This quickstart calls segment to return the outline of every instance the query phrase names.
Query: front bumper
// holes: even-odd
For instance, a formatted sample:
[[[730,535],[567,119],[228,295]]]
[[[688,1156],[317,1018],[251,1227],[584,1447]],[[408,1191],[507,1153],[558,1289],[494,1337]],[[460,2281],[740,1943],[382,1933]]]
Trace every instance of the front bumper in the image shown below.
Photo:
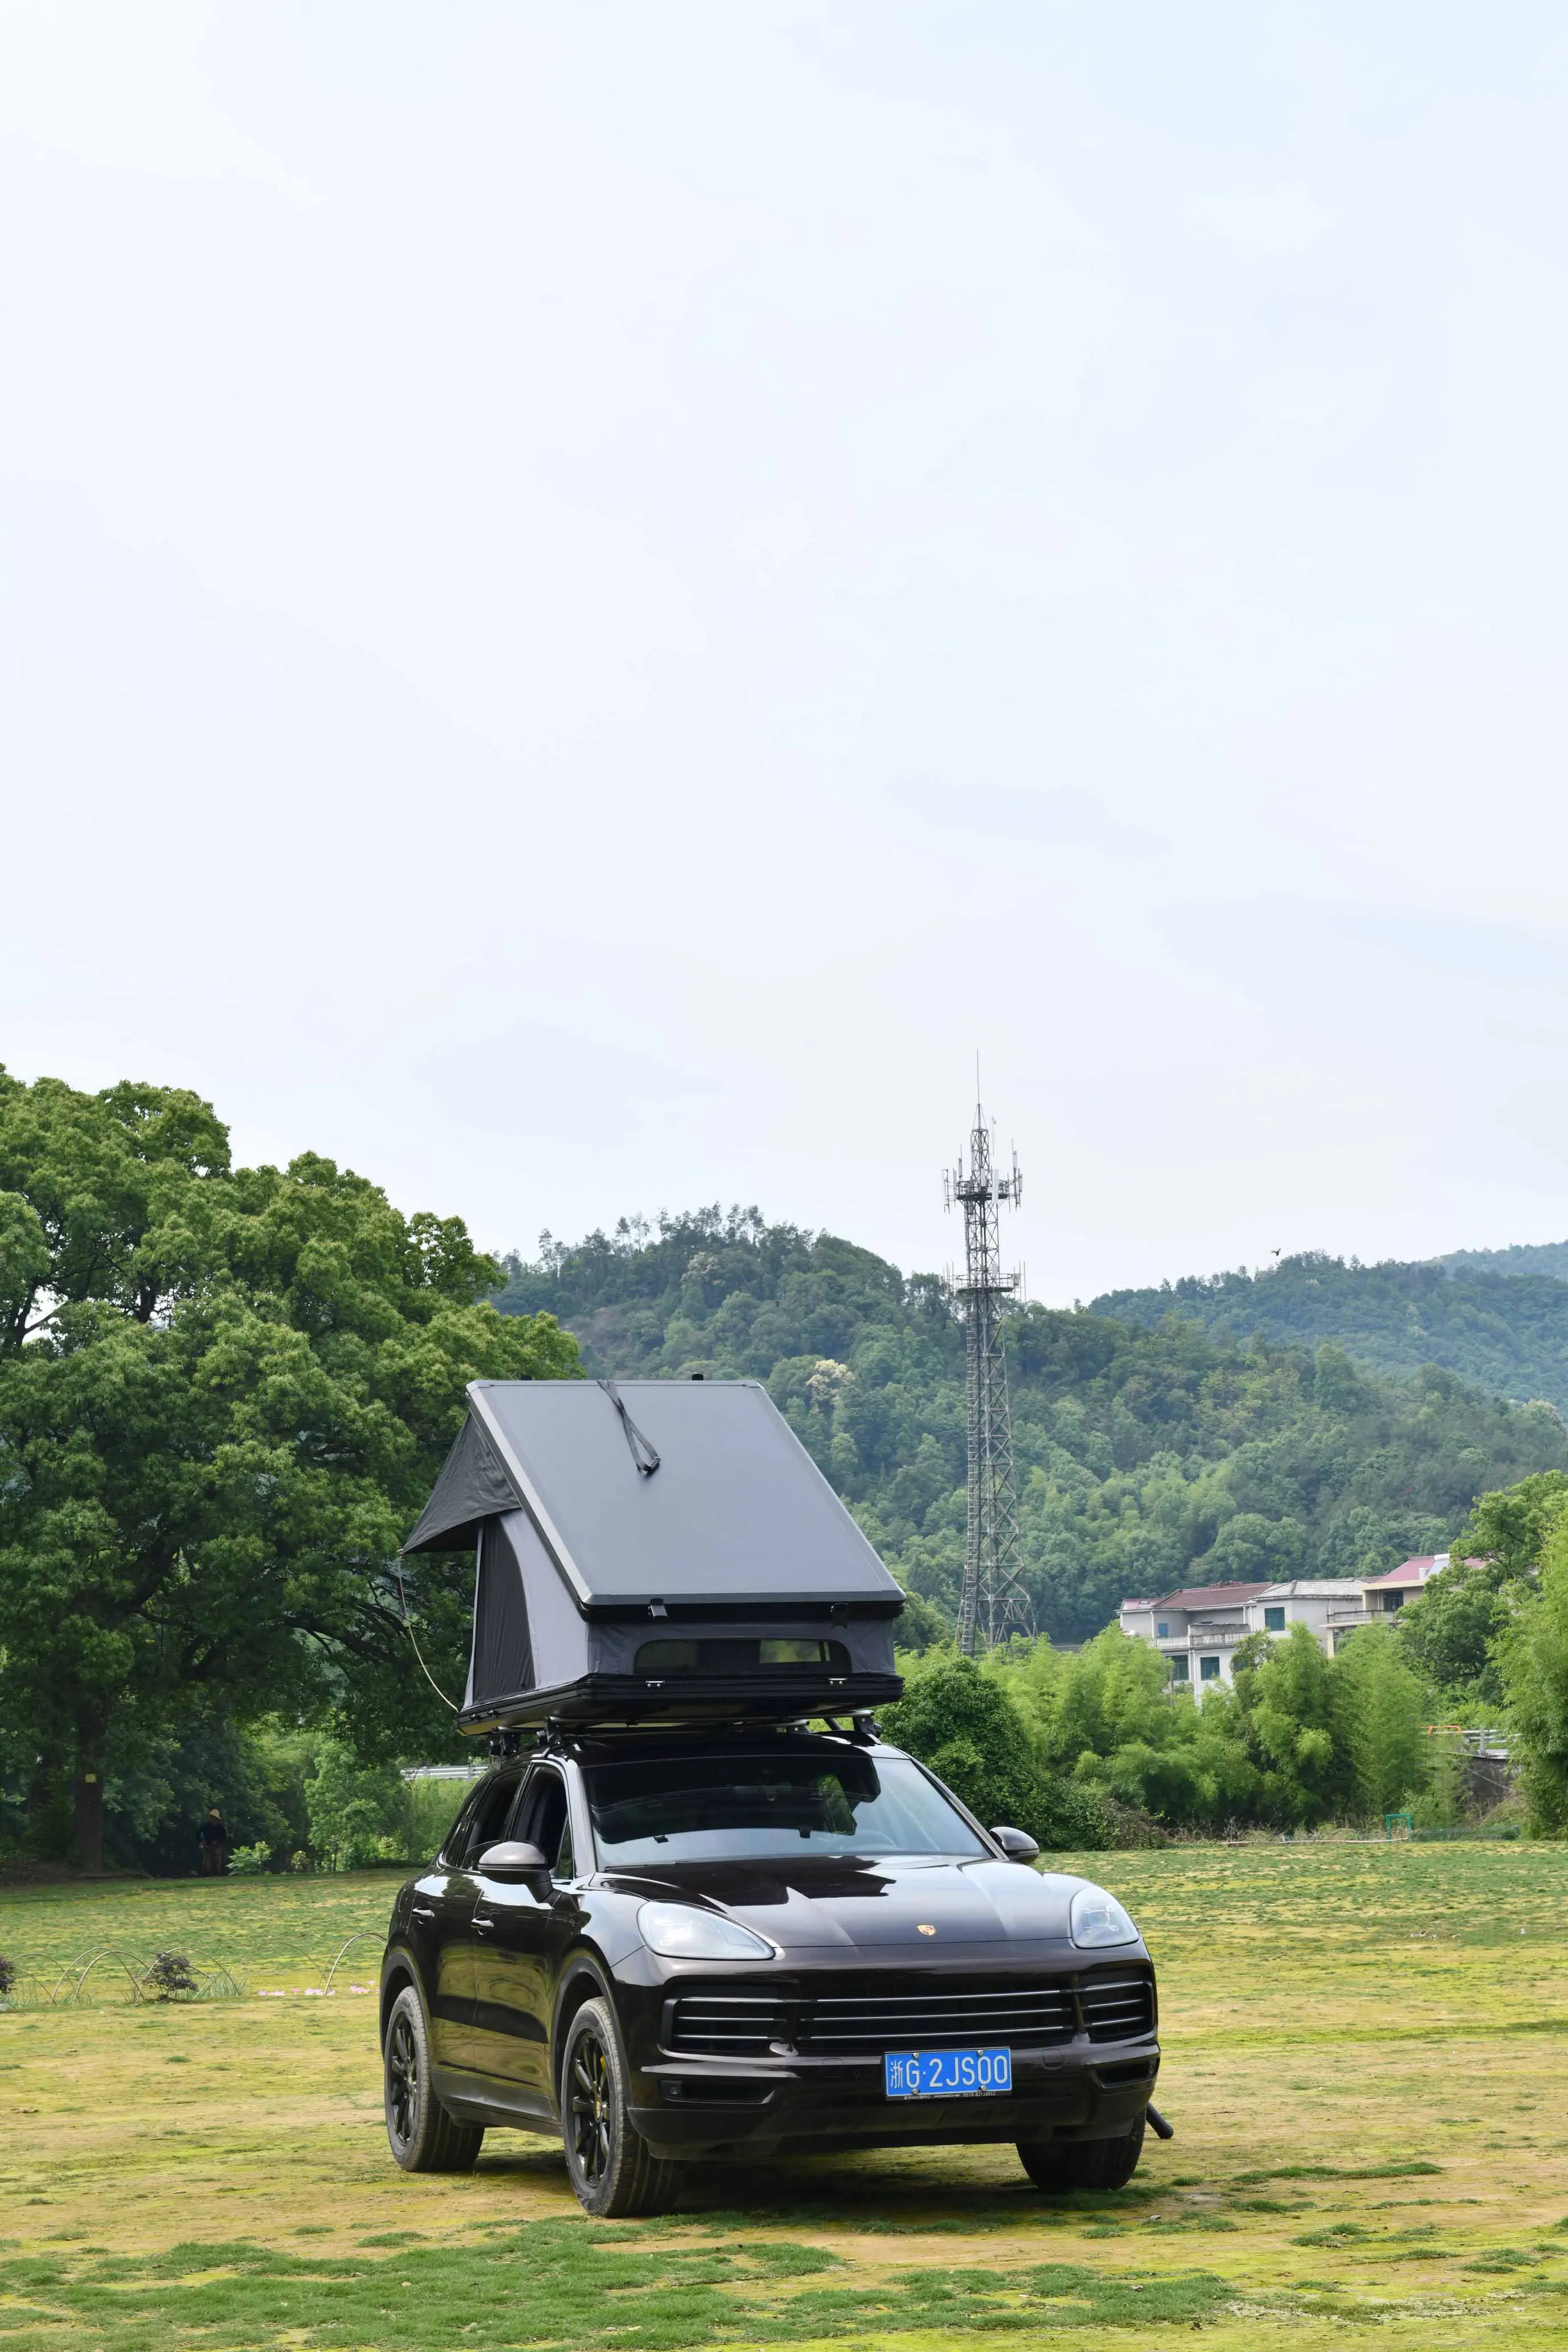
[[[700,2077],[684,2065],[658,2071],[657,2100],[637,2098],[631,2119],[656,2154],[676,2158],[766,2157],[786,2147],[823,2148],[1107,2138],[1128,2132],[1149,2101],[1159,2065],[1159,2051],[1145,2044],[1134,2051],[1096,2053],[1089,2060],[1069,2053],[1014,2053],[1012,2093],[968,2098],[891,2099],[884,2094],[882,2061],[829,2062],[817,2070],[795,2066]]]
[[[1115,2137],[1130,2129],[1152,2095],[1160,2063],[1151,1971],[1147,2027],[1130,2039],[1094,2039],[1082,2030],[1051,2047],[1033,2047],[1003,2032],[994,2035],[1012,2048],[1013,2088],[1006,2094],[912,2099],[888,2096],[881,2053],[821,2055],[778,2042],[763,2053],[698,2055],[668,2047],[671,1980],[646,1990],[621,1983],[617,2001],[631,2066],[631,2120],[657,2155],[688,2158],[735,2157],[761,2159],[781,2150]],[[798,1979],[802,2004],[846,1984],[863,1994],[870,1983],[906,1991],[933,1982],[928,1971],[901,1969],[836,1977],[811,1969]],[[950,1989],[987,1981],[966,1971],[935,1979]],[[921,2046],[943,2046],[928,2036]]]

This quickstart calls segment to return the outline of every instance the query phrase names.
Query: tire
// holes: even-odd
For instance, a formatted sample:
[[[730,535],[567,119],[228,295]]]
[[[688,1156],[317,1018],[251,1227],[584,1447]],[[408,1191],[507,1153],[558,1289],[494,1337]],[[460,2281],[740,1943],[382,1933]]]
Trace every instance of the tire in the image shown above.
[[[404,1985],[389,2013],[384,2043],[384,2089],[386,2126],[392,2155],[401,2169],[411,2172],[467,2172],[472,2170],[483,2140],[485,2127],[459,2123],[438,2102],[432,2088],[428,2035],[420,1998],[412,1985]]]
[[[1051,2192],[1117,2190],[1128,2185],[1138,2165],[1145,2135],[1145,2117],[1141,2113],[1130,2132],[1118,2137],[1075,2142],[1056,2140],[1017,2143],[1017,2151],[1026,2173],[1037,2188]]]
[[[668,2210],[674,2199],[676,2167],[655,2156],[629,2121],[626,2069],[613,2014],[607,2001],[596,1999],[584,2003],[572,2018],[563,2058],[560,2099],[566,2164],[571,2185],[586,2212],[600,2219],[655,2214]]]

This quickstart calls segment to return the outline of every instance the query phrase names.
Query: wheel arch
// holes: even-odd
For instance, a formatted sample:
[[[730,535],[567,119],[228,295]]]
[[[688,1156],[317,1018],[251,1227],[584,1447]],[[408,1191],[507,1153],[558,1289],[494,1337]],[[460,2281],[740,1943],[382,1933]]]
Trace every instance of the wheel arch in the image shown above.
[[[552,2020],[550,2052],[551,2091],[559,2111],[561,2094],[561,2071],[564,2048],[574,2017],[590,2000],[604,1999],[618,2028],[612,1981],[603,1964],[592,1954],[585,1951],[574,1955],[563,1973]]]
[[[412,1954],[395,1945],[389,1948],[384,1959],[379,1995],[379,2045],[384,2046],[392,2010],[403,1990],[413,1988],[418,2000],[427,2030],[429,2023],[428,2007]]]

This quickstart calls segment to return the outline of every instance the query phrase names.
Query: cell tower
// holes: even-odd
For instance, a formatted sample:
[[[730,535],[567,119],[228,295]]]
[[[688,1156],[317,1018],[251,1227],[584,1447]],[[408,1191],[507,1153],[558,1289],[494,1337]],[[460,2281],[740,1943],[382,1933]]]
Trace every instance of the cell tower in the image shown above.
[[[999,1205],[1021,1200],[1021,1175],[1016,1152],[1007,1176],[996,1173],[993,1140],[978,1100],[966,1167],[961,1152],[955,1170],[944,1173],[944,1206],[963,1205],[965,1232],[965,1276],[952,1289],[963,1315],[967,1345],[967,1533],[959,1622],[959,1648],[965,1655],[1035,1631],[1032,1608],[1022,1578],[1009,1403],[1002,1322],[1005,1302],[1019,1287],[1019,1276],[1000,1269]]]

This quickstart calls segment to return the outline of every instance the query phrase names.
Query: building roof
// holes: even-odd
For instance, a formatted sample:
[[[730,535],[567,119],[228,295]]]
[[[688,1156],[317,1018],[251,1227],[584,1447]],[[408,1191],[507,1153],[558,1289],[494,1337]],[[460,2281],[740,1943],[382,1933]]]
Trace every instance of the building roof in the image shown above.
[[[1333,1600],[1350,1594],[1359,1593],[1363,1588],[1362,1580],[1350,1577],[1334,1579],[1309,1580],[1300,1579],[1280,1582],[1268,1587],[1260,1597],[1268,1601],[1292,1598]]]
[[[1207,1609],[1239,1606],[1256,1599],[1270,1588],[1263,1582],[1235,1582],[1184,1589],[1166,1595],[1152,1606],[1188,1612]]]
[[[1417,1556],[1408,1559],[1394,1570],[1380,1577],[1360,1580],[1363,1590],[1420,1586],[1432,1574],[1448,1565],[1449,1554]]]

